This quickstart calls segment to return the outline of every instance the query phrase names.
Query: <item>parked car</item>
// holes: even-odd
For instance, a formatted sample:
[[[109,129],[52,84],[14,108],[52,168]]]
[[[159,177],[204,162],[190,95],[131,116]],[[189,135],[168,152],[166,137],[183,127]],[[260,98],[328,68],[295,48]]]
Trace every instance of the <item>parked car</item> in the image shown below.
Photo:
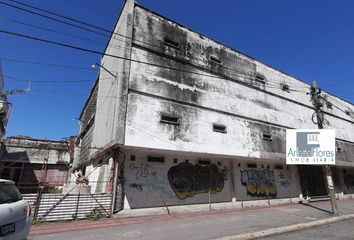
[[[4,179],[0,179],[0,240],[18,240],[27,239],[32,221],[31,212],[31,208],[27,201],[23,200],[21,195],[14,182]]]

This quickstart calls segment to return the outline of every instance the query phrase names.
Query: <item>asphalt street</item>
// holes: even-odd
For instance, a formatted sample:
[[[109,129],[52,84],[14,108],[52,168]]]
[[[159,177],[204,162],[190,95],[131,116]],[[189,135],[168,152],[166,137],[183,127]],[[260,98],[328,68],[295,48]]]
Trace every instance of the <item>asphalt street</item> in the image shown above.
[[[41,234],[40,227],[44,231],[47,226],[38,226],[36,233],[30,236],[31,240],[53,239],[57,240],[106,239],[118,239],[123,240],[142,239],[146,240],[185,239],[201,240],[208,239],[214,239],[237,234],[246,233],[277,227],[290,225],[304,222],[308,222],[334,216],[327,212],[320,209],[330,209],[329,201],[326,202],[314,203],[312,207],[299,204],[288,205],[256,209],[248,209],[235,211],[213,212],[213,211],[200,214],[172,215],[141,217],[134,219],[110,219],[103,221],[99,221],[92,223],[89,222],[73,231],[68,230],[72,224],[63,225],[61,230],[56,233],[48,234]],[[340,206],[343,212],[348,213],[354,213],[354,200],[346,200],[340,202]],[[349,225],[354,222],[349,222],[342,226],[340,224],[333,224],[334,228],[340,227],[344,239],[354,239],[354,238],[345,238],[346,232],[350,231]],[[288,235],[294,239],[299,239],[295,232]],[[274,239],[285,239],[280,237]]]
[[[258,240],[296,240],[300,239],[313,240],[317,239],[326,240],[350,240],[354,239],[354,219],[344,221],[331,224],[307,229],[300,231],[298,231],[291,233],[276,235],[269,237],[265,238],[261,238]]]

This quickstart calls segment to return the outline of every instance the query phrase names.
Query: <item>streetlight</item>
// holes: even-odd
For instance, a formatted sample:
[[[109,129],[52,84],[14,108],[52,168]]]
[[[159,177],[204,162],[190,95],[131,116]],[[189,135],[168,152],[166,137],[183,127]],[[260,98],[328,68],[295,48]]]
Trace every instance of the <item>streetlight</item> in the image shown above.
[[[118,74],[115,75],[110,71],[100,64],[98,63],[94,63],[96,64],[92,64],[91,67],[92,68],[96,68],[98,66],[105,70],[105,71],[115,78],[116,78]]]
[[[73,120],[74,122],[76,120],[83,124],[85,127],[89,124],[76,117],[74,117]]]

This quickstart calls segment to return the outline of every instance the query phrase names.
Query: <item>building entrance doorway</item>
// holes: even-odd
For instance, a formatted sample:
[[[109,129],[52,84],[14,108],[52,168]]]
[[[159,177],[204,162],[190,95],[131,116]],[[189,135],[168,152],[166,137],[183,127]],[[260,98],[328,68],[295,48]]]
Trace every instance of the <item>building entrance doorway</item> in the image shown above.
[[[325,180],[324,175],[322,170],[322,166],[300,166],[302,165],[298,166],[301,187],[302,193],[304,197],[311,196],[323,196],[328,194],[325,185]]]

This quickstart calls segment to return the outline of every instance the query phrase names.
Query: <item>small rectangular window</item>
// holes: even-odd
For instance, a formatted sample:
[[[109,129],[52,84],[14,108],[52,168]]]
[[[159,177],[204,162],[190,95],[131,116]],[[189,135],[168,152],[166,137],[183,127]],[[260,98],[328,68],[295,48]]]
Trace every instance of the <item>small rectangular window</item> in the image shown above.
[[[198,160],[198,163],[204,165],[210,165],[210,161],[208,160]]]
[[[210,165],[210,161],[208,160],[198,160],[198,163],[202,165]]]
[[[342,152],[342,148],[341,147],[337,147],[337,152],[340,153]]]
[[[289,85],[285,84],[281,84],[281,87],[282,91],[290,92],[290,90]]]
[[[130,161],[135,161],[136,157],[135,159],[135,155],[131,155],[130,157]]]
[[[272,141],[272,135],[269,133],[263,133],[263,139],[268,141]]]
[[[326,102],[326,105],[328,109],[333,109],[333,106],[331,102]]]
[[[179,125],[179,117],[166,115],[162,114],[164,115],[161,115],[161,119],[160,122],[163,123],[177,125]]]
[[[165,160],[164,157],[160,157],[148,156],[148,160],[146,161],[151,162],[158,162],[162,163],[166,161]]]
[[[257,164],[255,163],[248,163],[247,166],[247,168],[257,168]]]
[[[210,56],[210,62],[213,63],[220,65],[222,64],[221,60],[216,57],[212,56]]]
[[[177,49],[179,48],[179,43],[165,37],[164,40],[164,44],[167,46]]]
[[[228,132],[226,130],[226,126],[217,124],[213,124],[213,131],[216,132],[224,133]]]
[[[275,165],[275,169],[282,170],[283,170],[283,165]]]
[[[256,81],[261,83],[265,84],[265,77],[263,75],[257,74],[256,73],[255,79]]]
[[[349,110],[346,110],[345,113],[346,115],[351,116],[351,114]]]

